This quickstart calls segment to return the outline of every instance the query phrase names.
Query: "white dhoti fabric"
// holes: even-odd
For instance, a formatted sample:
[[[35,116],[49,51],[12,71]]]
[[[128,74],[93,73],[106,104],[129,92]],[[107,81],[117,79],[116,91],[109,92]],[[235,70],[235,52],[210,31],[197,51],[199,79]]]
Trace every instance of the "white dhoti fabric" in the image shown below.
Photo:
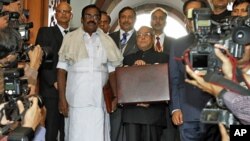
[[[70,116],[66,119],[65,126],[65,132],[67,136],[65,137],[65,141],[110,141],[109,132],[109,127],[105,126],[105,117],[106,113],[102,108],[90,107],[86,107],[82,108],[69,108],[69,114]]]
[[[70,33],[72,36],[66,36],[59,54],[59,61],[56,67],[67,71],[66,95],[66,99],[69,105],[69,117],[65,119],[65,141],[110,141],[110,131],[109,116],[106,111],[104,103],[103,93],[102,91],[103,87],[107,81],[108,77],[109,68],[114,68],[114,64],[122,61],[121,54],[116,54],[117,48],[113,48],[115,51],[108,50],[108,46],[103,47],[106,43],[101,42],[102,36],[104,36],[108,39],[111,38],[98,32],[94,33],[90,36],[86,33],[80,28],[75,32]],[[76,43],[72,40],[74,35],[75,38],[79,38],[79,42]],[[74,55],[70,55],[69,50],[71,50]],[[73,50],[69,48],[74,48],[74,45],[78,46]],[[116,59],[112,61],[113,55]],[[87,57],[83,55],[87,53]],[[69,59],[75,58],[73,61]],[[82,52],[84,48],[84,52],[80,53]],[[107,42],[110,40],[106,40]],[[118,62],[114,61],[117,60]]]

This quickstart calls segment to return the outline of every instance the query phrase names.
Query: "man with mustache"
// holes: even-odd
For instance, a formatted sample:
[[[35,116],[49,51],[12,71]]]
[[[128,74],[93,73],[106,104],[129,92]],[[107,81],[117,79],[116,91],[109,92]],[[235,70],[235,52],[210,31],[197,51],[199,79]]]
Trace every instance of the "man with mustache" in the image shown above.
[[[169,55],[169,53],[170,47],[174,39],[170,37],[165,35],[164,30],[165,26],[166,28],[167,16],[168,16],[167,11],[160,7],[156,7],[151,13],[151,26],[153,29],[155,33],[155,46],[154,46],[156,51],[158,52],[162,52]]]
[[[154,47],[155,51],[163,53],[169,56],[170,51],[170,47],[172,43],[174,40],[173,38],[166,36],[165,32],[164,34],[164,29],[166,26],[167,18],[168,14],[167,11],[160,7],[156,7],[151,13],[151,26],[153,29],[155,33],[155,37]],[[169,108],[169,106],[166,107],[167,121],[167,128],[165,129],[164,130],[163,138],[168,139],[168,141],[174,141],[176,136],[177,137],[178,137],[177,132],[178,134],[176,126],[174,126],[171,120],[171,114]]]
[[[227,10],[227,6],[229,2],[229,0],[211,0],[211,2],[213,9],[213,14],[211,16],[212,20],[216,21],[217,22],[222,22],[220,21],[227,17],[231,15],[231,11]]]
[[[108,34],[110,28],[111,18],[108,14],[107,12],[103,11],[101,11],[101,17],[99,25],[99,29],[100,27],[102,29],[104,33]]]
[[[123,58],[119,50],[111,38],[100,29],[97,27],[101,16],[99,8],[94,5],[89,5],[82,9],[82,19],[81,17],[82,26],[74,31],[67,34],[64,38],[59,54],[59,60],[57,65],[58,71],[58,75],[59,105],[59,109],[66,118],[65,127],[65,141],[110,141],[109,130],[105,128],[106,122],[104,101],[102,89],[108,78],[108,72],[114,70],[116,66],[121,64]]]
[[[134,26],[136,19],[136,13],[133,8],[129,7],[123,7],[119,12],[119,22],[120,30],[119,30],[116,32],[111,33],[110,36],[114,41],[120,50],[123,55],[124,56],[128,56],[126,55],[132,54],[138,51],[138,49],[136,45],[136,32],[134,28]],[[111,115],[110,113],[111,133],[111,140],[114,141],[122,141],[122,135],[123,131],[122,130],[123,128],[121,122],[122,115],[121,114],[122,111],[120,107],[118,107]]]

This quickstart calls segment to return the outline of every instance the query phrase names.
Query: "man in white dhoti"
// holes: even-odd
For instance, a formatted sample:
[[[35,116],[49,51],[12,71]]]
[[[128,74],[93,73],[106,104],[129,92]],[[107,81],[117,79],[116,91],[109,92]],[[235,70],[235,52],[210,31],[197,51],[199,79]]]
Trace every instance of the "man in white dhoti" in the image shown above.
[[[108,132],[105,127],[105,109],[102,89],[108,78],[108,72],[121,64],[123,58],[112,39],[98,28],[98,23],[100,19],[100,10],[94,5],[89,5],[82,9],[82,17],[81,21],[83,26],[65,36],[59,54],[59,59],[57,67],[58,69],[58,78],[59,100],[59,111],[66,117],[65,128],[65,141],[109,141],[110,139]]]

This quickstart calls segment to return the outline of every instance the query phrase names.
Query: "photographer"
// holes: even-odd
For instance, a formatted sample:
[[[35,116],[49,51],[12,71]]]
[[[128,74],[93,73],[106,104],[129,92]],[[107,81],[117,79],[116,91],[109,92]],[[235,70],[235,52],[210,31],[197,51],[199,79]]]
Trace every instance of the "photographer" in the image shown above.
[[[233,10],[231,14],[231,16],[235,17],[239,16],[237,17],[242,17],[244,18],[245,16],[249,16],[249,12],[248,9],[250,2],[249,0],[235,0],[233,4]],[[244,53],[241,59],[238,60],[237,63],[240,68],[244,68],[246,64],[247,65],[249,63],[250,59],[250,45],[246,45],[244,50]]]
[[[200,115],[207,102],[212,97],[204,92],[197,88],[185,82],[185,66],[183,62],[182,56],[186,49],[190,48],[195,42],[194,27],[193,23],[194,21],[190,15],[191,9],[194,9],[208,7],[204,1],[196,0],[187,0],[183,6],[183,13],[185,14],[187,27],[190,32],[187,36],[180,38],[173,43],[170,49],[170,57],[169,61],[171,92],[171,99],[172,119],[173,123],[178,126],[181,140],[186,141],[198,141],[203,140],[203,141],[207,140],[211,141],[211,140],[215,141],[220,140],[218,133],[217,128],[212,125],[206,125],[200,121]],[[194,100],[194,96],[198,100]]]
[[[31,136],[35,136],[33,139],[33,141],[44,141],[45,139],[45,131],[44,124],[45,120],[46,112],[45,108],[40,108],[38,102],[38,98],[33,96],[29,98],[29,99],[32,104],[30,108],[24,113],[25,110],[24,107],[23,103],[20,101],[17,102],[18,107],[20,114],[25,114],[23,120],[20,124],[21,124],[21,127],[19,127],[13,131],[12,130],[8,136],[0,137],[0,140],[3,141],[9,139],[7,140],[11,140],[17,137],[18,135],[16,134],[21,134],[20,130],[24,130],[29,131],[29,134],[26,135]],[[6,119],[6,113],[7,112],[3,111],[4,115],[1,115],[2,119],[1,117],[0,124],[3,125],[13,125],[15,124],[14,121],[10,121]],[[2,103],[0,106],[0,110],[2,111],[7,103]],[[34,135],[34,131],[35,131],[35,135]]]
[[[246,124],[249,125],[250,123],[250,112],[248,107],[250,106],[250,95],[244,95],[229,90],[220,85],[212,83],[206,82],[203,77],[198,74],[200,73],[196,71],[196,72],[192,71],[190,67],[186,65],[186,70],[189,75],[193,78],[195,78],[193,80],[189,79],[184,80],[188,83],[198,87],[203,90],[216,97],[220,97],[223,101],[227,108],[239,119],[242,124]],[[223,45],[215,45],[215,53],[218,58],[223,62],[222,68],[224,75],[226,79],[232,80],[233,72],[233,67],[228,57],[219,50],[218,48],[223,49]],[[247,85],[250,85],[250,75],[245,73],[243,73],[243,75],[246,81]]]
[[[0,12],[6,12],[4,11],[11,12],[16,12],[20,14],[19,21],[22,22],[26,22],[27,20],[27,19],[24,14],[23,4],[23,0],[0,0],[0,5],[3,5],[1,6],[3,7],[0,6]]]
[[[9,1],[10,3],[6,5],[2,5],[2,8],[0,8],[1,11],[18,12],[21,14],[23,8],[22,4],[22,0],[18,0],[14,2],[13,2],[10,0]],[[2,0],[0,0],[0,1],[2,4]]]
[[[17,52],[19,51],[20,47],[20,36],[18,32],[13,29],[9,28],[6,28],[0,31],[0,48],[1,52],[0,59],[0,67],[3,68],[10,68],[17,67],[18,60],[17,59],[18,55]],[[36,81],[38,72],[38,69],[41,63],[42,59],[42,55],[43,55],[41,47],[38,44],[37,46],[33,48],[34,49],[28,51],[28,55],[30,60],[30,62],[23,65],[20,67],[23,67],[25,71],[25,77],[28,78],[28,81],[31,86],[31,90],[30,93],[34,94],[35,92]],[[0,92],[3,92],[3,89],[0,89]]]
[[[19,33],[15,30],[8,27],[1,30],[0,31],[0,67],[3,68],[16,68],[17,66],[22,67],[23,67],[25,72],[25,76],[24,77],[28,78],[28,81],[31,87],[31,90],[29,94],[35,94],[35,90],[37,75],[37,71],[41,63],[42,59],[42,55],[43,55],[41,47],[38,45],[27,51],[23,52],[19,52],[23,46],[22,45],[20,39],[21,39]],[[29,63],[25,63],[20,66],[18,60],[20,56],[20,54],[24,54],[22,53],[27,53],[29,57],[30,61]],[[37,115],[37,112],[34,112],[35,108],[31,108],[36,105],[37,108],[37,102],[32,101],[33,104],[30,109],[31,113],[29,114],[28,110],[26,114],[28,119],[29,118],[35,118],[34,115],[40,116],[39,114]],[[30,127],[32,126],[34,130],[35,124],[29,122],[34,121],[32,120],[25,120],[24,118],[24,122],[23,126],[26,127]],[[1,95],[4,91],[4,85],[3,81],[1,82],[0,83],[0,89]],[[19,131],[15,131],[12,133],[18,133]],[[26,130],[20,129],[20,131],[25,131]],[[16,129],[19,130],[19,127]],[[43,138],[45,138],[43,134]],[[4,95],[0,96],[3,97]],[[3,80],[3,78],[0,79]]]

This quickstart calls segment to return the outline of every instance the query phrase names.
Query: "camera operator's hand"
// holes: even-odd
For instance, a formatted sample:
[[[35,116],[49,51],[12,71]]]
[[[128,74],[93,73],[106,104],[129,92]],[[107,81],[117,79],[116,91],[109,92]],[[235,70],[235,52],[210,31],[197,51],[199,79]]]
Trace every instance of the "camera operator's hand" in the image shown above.
[[[2,125],[6,125],[12,123],[13,123],[13,121],[7,120],[5,113],[5,110],[3,109],[6,103],[2,103],[1,105],[0,103],[0,110],[3,110],[1,114],[4,114],[0,116],[2,116],[2,118],[0,120],[0,124]]]
[[[221,136],[222,140],[221,138],[221,141],[230,141],[230,139],[225,127],[224,126],[222,123],[220,123],[218,124]]]
[[[41,116],[40,125],[44,127],[45,127],[45,123],[47,112],[46,108],[45,107],[44,105],[41,109]]]
[[[194,80],[186,79],[185,78],[185,82],[186,82],[192,85],[196,86],[202,90],[209,93],[210,94],[214,95],[212,96],[217,96],[223,88],[214,84],[206,82],[203,78],[204,77],[202,77],[197,74],[192,70],[191,69],[187,64],[186,66],[186,71],[193,79]]]
[[[244,48],[244,53],[241,59],[237,61],[237,63],[240,68],[244,68],[246,66],[244,65],[250,62],[250,45],[246,45]]]
[[[221,50],[223,50],[227,52],[228,53],[227,49],[222,45],[218,44],[215,44],[215,50],[214,48],[216,56],[222,61],[222,70],[224,74],[224,77],[230,80],[232,80],[233,76],[233,67],[231,62],[229,58],[224,54],[223,54]]]
[[[179,110],[174,111],[172,115],[172,122],[176,125],[182,125],[183,123],[183,116],[182,111],[178,109]]]
[[[35,69],[33,70],[38,70],[41,64],[42,60],[43,52],[41,47],[39,46],[41,45],[36,45],[33,49],[28,52],[28,53],[30,60],[30,68]]]
[[[4,29],[8,26],[9,16],[7,15],[3,16],[1,16],[0,19],[0,30]]]
[[[42,118],[41,113],[41,109],[39,107],[38,102],[38,98],[36,97],[31,97],[32,106],[27,110],[24,117],[23,124],[22,126],[25,127],[29,127],[33,129],[35,131],[36,128],[39,124]]]
[[[244,79],[245,79],[246,83],[250,86],[250,64],[246,65],[242,70]]]
[[[32,84],[29,84],[28,86],[30,90],[29,95],[28,93],[29,96],[34,95],[36,95],[36,86]]]

